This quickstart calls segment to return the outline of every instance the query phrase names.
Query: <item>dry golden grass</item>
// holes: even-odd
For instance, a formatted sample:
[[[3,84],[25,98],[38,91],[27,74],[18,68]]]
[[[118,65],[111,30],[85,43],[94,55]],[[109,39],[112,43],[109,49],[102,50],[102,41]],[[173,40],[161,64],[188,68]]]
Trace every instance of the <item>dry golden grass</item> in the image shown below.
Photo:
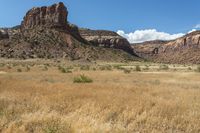
[[[115,69],[102,71],[97,69],[85,71],[80,70],[78,66],[73,68],[72,73],[63,73],[59,71],[57,66],[52,64],[47,69],[43,70],[44,66],[39,64],[35,65],[30,65],[30,70],[26,72],[26,65],[22,65],[18,64],[10,69],[5,66],[0,67],[0,132],[11,133],[49,133],[92,132],[109,132],[128,132],[132,133],[136,132],[147,133],[171,133],[176,132],[195,133],[200,132],[200,74],[195,72],[179,72],[169,71],[165,72],[161,71],[136,72],[134,70],[127,74],[122,70]],[[83,73],[93,79],[93,83],[83,84],[73,83],[73,78]],[[16,70],[20,68],[22,72]]]

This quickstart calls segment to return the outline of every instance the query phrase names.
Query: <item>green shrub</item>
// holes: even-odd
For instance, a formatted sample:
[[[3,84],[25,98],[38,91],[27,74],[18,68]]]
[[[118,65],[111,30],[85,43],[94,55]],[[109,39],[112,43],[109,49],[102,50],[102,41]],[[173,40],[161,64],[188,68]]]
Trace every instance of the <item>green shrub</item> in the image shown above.
[[[58,66],[58,70],[62,72],[63,73],[72,73],[71,69],[62,67],[63,66]]]
[[[87,71],[90,70],[90,66],[88,65],[84,65],[80,67],[80,71],[81,70]]]
[[[92,79],[84,75],[80,75],[76,77],[75,76],[73,82],[76,83],[92,83],[94,81]]]
[[[167,65],[160,65],[159,68],[159,70],[169,70],[169,66]]]
[[[106,70],[111,71],[112,70],[112,66],[108,65],[104,66],[100,66],[99,68],[101,71]]]
[[[6,65],[2,63],[1,62],[0,67],[4,67]]]
[[[136,71],[141,71],[141,69],[139,65],[136,65],[135,70]]]
[[[113,67],[116,69],[121,70],[125,69],[120,65],[114,65]]]

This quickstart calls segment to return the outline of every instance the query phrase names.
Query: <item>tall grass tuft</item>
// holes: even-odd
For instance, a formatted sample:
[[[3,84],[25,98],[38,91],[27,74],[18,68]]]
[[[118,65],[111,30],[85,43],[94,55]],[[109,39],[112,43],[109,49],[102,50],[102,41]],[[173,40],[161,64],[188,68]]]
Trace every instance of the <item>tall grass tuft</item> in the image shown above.
[[[80,75],[76,77],[75,76],[73,82],[76,83],[92,83],[94,81],[92,79],[84,75]]]

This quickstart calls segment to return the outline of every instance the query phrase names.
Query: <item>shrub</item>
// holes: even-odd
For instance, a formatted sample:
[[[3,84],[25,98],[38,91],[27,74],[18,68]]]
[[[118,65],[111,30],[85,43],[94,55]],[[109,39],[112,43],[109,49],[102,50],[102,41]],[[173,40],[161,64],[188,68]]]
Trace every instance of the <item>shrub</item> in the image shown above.
[[[141,71],[141,69],[139,65],[136,65],[135,70],[136,71]]]
[[[18,68],[17,71],[18,72],[22,72],[22,69]]]
[[[45,65],[43,69],[41,70],[46,71],[49,70],[47,69],[49,68]]]
[[[30,67],[28,66],[26,66],[26,70],[27,72],[30,71]]]
[[[142,70],[149,70],[149,66],[147,65],[144,66],[146,67]]]
[[[169,69],[168,65],[160,65],[159,68],[159,70],[168,70]]]
[[[69,68],[65,68],[61,66],[58,67],[59,71],[61,71],[63,73],[72,73],[72,72]]]
[[[1,62],[0,67],[4,67],[6,65],[2,63]]]
[[[113,66],[115,69],[122,70],[123,70],[123,67],[120,65],[115,65]]]
[[[80,75],[76,77],[75,76],[73,82],[76,83],[92,83],[94,81],[92,79],[84,75]]]
[[[108,65],[104,66],[100,66],[99,69],[103,71],[103,70],[107,70],[111,71],[112,70],[112,66]]]
[[[188,67],[188,70],[191,71],[193,69],[190,67]]]
[[[84,65],[80,67],[80,70],[85,70],[86,71],[90,70],[90,66],[88,65]]]
[[[196,72],[200,72],[200,66],[197,66],[196,71]]]
[[[132,72],[131,71],[130,69],[124,69],[124,73],[128,74]]]

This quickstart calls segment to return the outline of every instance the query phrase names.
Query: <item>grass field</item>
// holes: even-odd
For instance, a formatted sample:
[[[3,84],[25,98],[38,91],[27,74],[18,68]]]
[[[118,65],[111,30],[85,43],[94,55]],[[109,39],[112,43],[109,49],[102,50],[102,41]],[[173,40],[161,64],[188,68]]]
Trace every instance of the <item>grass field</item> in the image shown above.
[[[23,61],[1,60],[0,63],[0,132],[11,133],[72,133],[76,132],[91,133],[122,133],[126,132],[135,133],[196,133],[200,132],[200,74],[197,66],[191,65],[166,65],[162,64],[131,62],[133,63],[107,63],[103,62],[81,65],[77,63],[73,63],[49,61],[36,61],[38,60]]]

